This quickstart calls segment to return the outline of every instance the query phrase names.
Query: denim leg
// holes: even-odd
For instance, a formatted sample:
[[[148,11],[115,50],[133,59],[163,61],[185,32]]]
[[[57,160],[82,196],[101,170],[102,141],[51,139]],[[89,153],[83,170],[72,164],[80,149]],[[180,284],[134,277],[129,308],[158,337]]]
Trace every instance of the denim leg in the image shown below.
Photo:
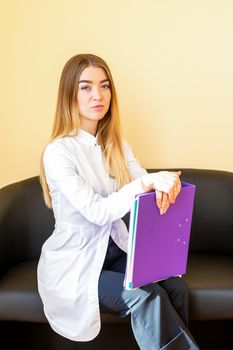
[[[158,284],[154,283],[141,288],[139,289],[148,293],[148,297],[142,302],[138,303],[135,307],[131,308],[131,320],[133,332],[141,350],[156,350],[161,349],[178,350],[199,349],[185,325],[171,303],[165,290]],[[126,303],[130,305],[126,299]]]
[[[136,289],[129,291],[123,289],[124,273],[112,271],[103,270],[100,276],[99,285],[99,297],[101,310],[104,310],[122,317],[131,314],[131,319],[132,329],[136,340],[141,350],[157,350],[161,349],[172,350],[179,350],[198,349],[195,343],[181,319],[171,303],[167,292],[158,283],[152,284]]]
[[[160,282],[159,283],[159,284],[162,288],[166,290],[167,293],[171,303],[182,320],[186,327],[188,327],[188,314],[189,292],[188,287],[187,285],[183,279],[178,277],[173,277]]]

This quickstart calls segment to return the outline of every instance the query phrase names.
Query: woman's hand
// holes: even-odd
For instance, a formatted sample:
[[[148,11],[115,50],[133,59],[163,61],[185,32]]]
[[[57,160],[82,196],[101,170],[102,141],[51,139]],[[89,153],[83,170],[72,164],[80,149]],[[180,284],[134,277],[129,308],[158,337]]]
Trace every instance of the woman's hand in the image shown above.
[[[169,207],[170,207],[171,203],[167,194],[164,192],[156,190],[155,192],[156,194],[156,204],[159,210],[161,215],[165,214]]]
[[[170,205],[170,204],[174,204],[177,197],[180,192],[181,188],[181,184],[180,179],[181,171],[176,172],[162,171],[160,172],[147,174],[142,177],[142,181],[143,187],[146,192],[154,189],[156,193],[156,203],[159,209],[161,214],[165,214]]]

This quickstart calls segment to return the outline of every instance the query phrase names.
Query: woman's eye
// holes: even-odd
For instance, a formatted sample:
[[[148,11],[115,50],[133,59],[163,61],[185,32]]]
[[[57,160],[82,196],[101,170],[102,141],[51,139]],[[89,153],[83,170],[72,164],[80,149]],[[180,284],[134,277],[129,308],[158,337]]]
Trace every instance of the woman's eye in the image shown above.
[[[91,87],[87,85],[84,85],[79,88],[82,90],[87,90],[87,91],[91,89]]]
[[[105,84],[101,86],[103,90],[104,89],[109,89],[110,88],[109,84]]]

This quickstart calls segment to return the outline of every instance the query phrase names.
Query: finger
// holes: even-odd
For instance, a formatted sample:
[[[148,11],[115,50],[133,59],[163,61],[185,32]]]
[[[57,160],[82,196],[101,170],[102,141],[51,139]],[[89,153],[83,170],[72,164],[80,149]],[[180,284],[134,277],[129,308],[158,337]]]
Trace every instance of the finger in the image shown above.
[[[170,202],[167,194],[166,193],[162,193],[162,200],[160,212],[161,215],[165,214],[170,205]]]
[[[161,209],[162,201],[162,192],[158,190],[155,191],[156,197],[156,204],[159,209]]]
[[[169,200],[173,205],[175,202],[177,194],[176,189],[174,186],[170,191],[168,195],[169,199]]]
[[[163,214],[166,214],[167,210],[169,209],[170,205],[171,204],[169,200],[167,200],[166,204],[163,210]]]
[[[181,190],[181,182],[179,177],[177,177],[176,181],[174,185],[173,192],[174,196],[173,198],[174,202],[172,203],[175,203],[176,199],[179,194]],[[180,172],[181,174],[180,170],[178,173],[177,171],[177,175],[179,175]]]
[[[174,204],[177,196],[178,194],[178,189],[177,184],[178,186],[178,181],[179,181],[177,176],[176,174],[176,178],[174,180],[168,193],[169,197],[170,203]]]
[[[162,204],[163,202],[162,207],[162,214],[166,214],[167,211],[170,206],[171,203],[169,199],[167,194],[165,193],[163,193],[163,197]]]
[[[166,193],[162,193],[162,200],[161,207],[163,210],[166,205],[167,199],[168,199],[168,195]]]
[[[175,201],[176,199],[180,193],[181,189],[181,184],[180,183],[176,185],[175,194]]]

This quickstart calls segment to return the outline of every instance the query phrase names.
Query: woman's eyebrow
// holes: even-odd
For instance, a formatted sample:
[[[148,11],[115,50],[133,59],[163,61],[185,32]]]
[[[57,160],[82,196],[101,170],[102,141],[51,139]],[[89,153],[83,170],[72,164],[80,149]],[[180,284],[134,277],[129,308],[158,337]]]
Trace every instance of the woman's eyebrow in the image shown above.
[[[89,80],[81,80],[80,79],[79,84],[82,83],[88,83],[92,84],[93,82]],[[103,79],[105,80],[101,80],[100,83],[109,82],[109,79]]]

